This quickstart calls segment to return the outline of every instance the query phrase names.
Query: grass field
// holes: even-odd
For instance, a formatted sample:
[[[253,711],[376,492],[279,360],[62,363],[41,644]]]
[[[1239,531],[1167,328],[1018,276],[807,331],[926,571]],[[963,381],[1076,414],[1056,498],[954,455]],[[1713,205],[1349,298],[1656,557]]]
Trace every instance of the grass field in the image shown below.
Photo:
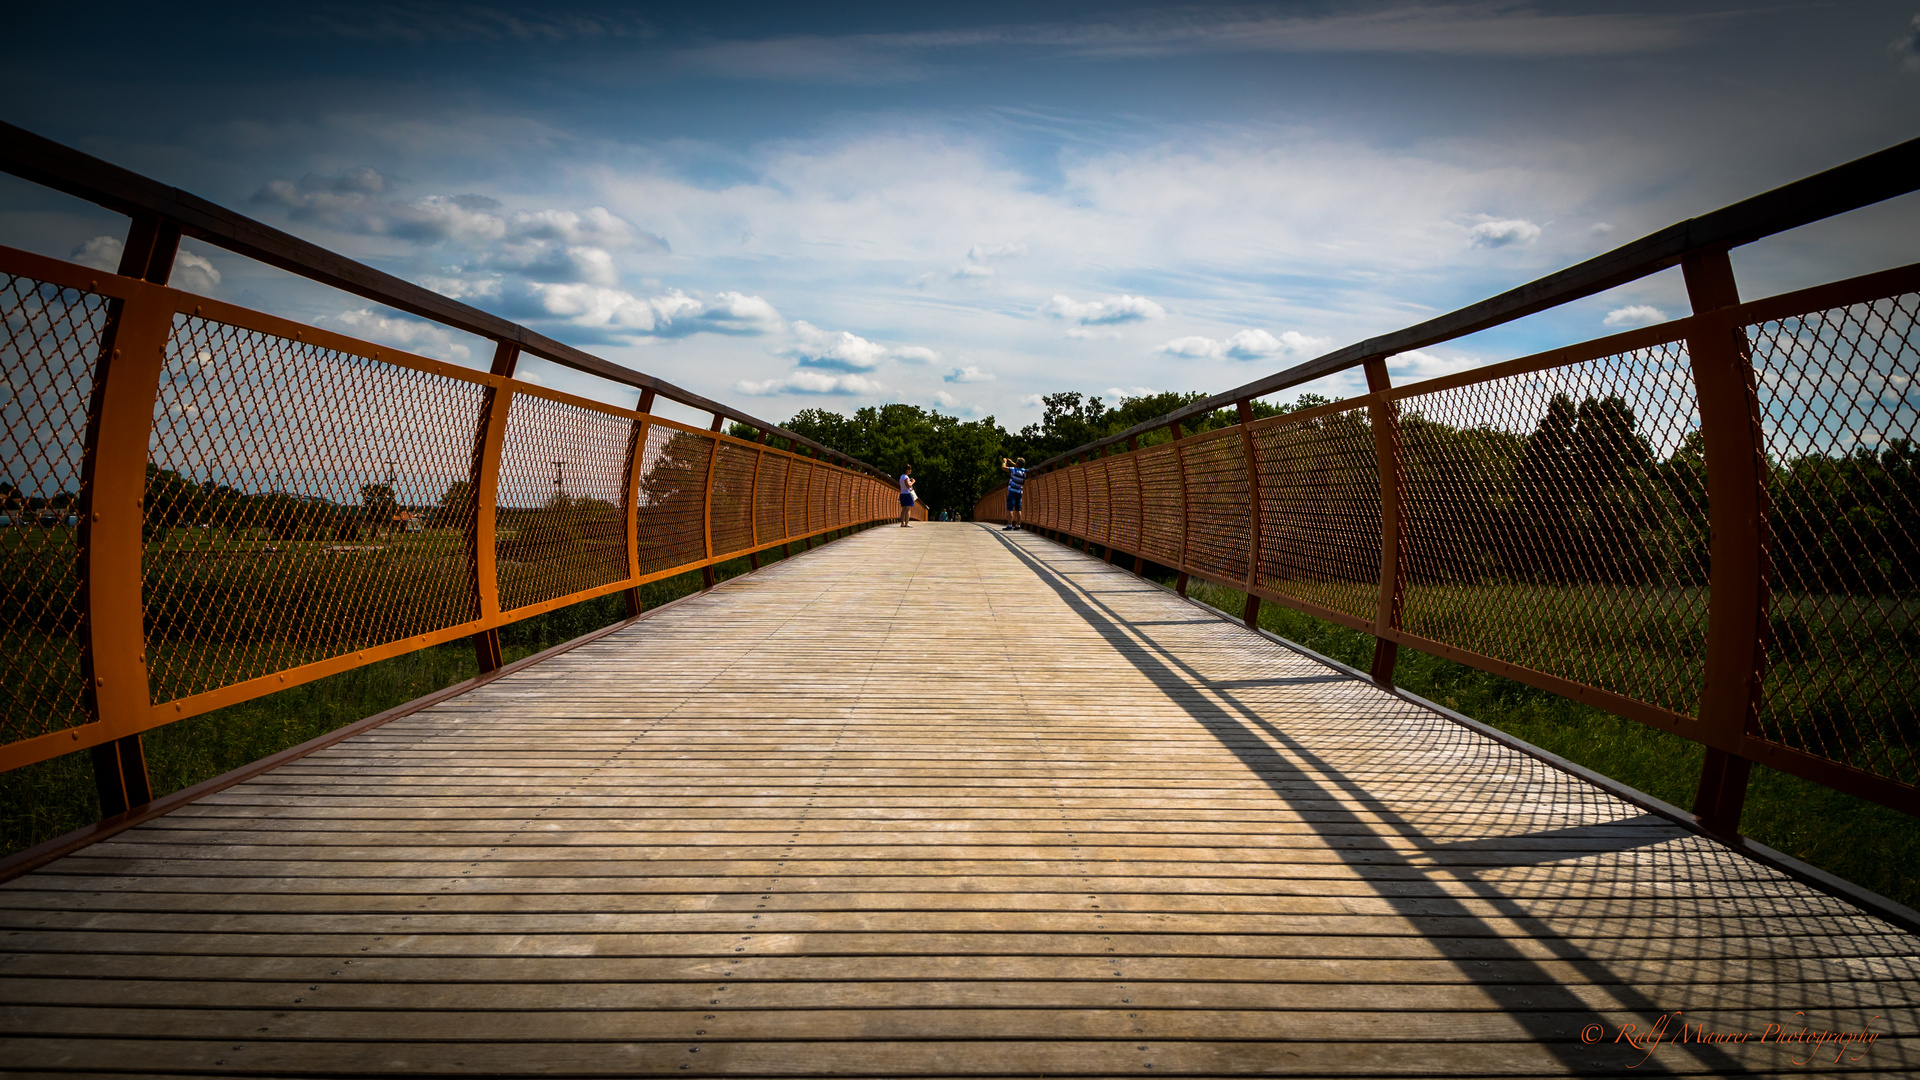
[[[1404,647],[1399,653],[1394,681],[1405,689],[1677,806],[1691,807],[1703,753],[1699,745],[1554,694]],[[1755,766],[1741,823],[1742,834],[1909,906],[1920,907],[1920,830],[1910,816],[1797,777]],[[1262,628],[1364,671],[1371,664],[1374,638],[1272,603],[1264,603],[1259,617]],[[1228,612],[1242,611],[1244,593],[1197,581],[1188,588],[1192,597]]]
[[[143,737],[155,797],[177,791],[423,695],[476,676],[477,666],[472,645],[464,640],[413,652],[155,729]],[[99,807],[89,753],[80,752],[0,774],[0,854],[10,854],[98,821]],[[504,659],[517,660],[624,618],[624,600],[618,594],[578,604],[501,628]],[[690,572],[642,587],[643,601],[648,609],[700,590],[701,574]],[[749,571],[743,558],[717,565],[716,576],[725,579]],[[779,548],[761,554],[762,565],[780,558]]]

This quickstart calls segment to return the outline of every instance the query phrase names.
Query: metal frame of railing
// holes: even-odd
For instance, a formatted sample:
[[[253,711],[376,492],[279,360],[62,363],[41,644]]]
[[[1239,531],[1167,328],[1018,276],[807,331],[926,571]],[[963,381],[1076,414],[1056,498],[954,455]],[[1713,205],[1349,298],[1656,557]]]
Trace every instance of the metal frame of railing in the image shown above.
[[[1735,833],[1753,762],[1920,814],[1920,740],[1904,697],[1920,674],[1908,601],[1837,592],[1816,562],[1865,562],[1867,557],[1783,550],[1794,500],[1814,501],[1822,467],[1906,472],[1905,458],[1861,457],[1863,445],[1902,455],[1917,426],[1910,406],[1866,407],[1832,389],[1837,381],[1901,399],[1920,346],[1920,265],[1740,304],[1728,249],[1920,188],[1920,140],[1911,141],[1664,230],[1467,308],[1326,355],[1061,454],[1030,470],[1024,518],[1052,537],[1170,567],[1183,594],[1191,576],[1245,592],[1244,619],[1251,627],[1266,600],[1375,636],[1372,678],[1389,686],[1402,644],[1577,699],[1703,744],[1707,750],[1693,811],[1708,828]],[[1388,359],[1596,293],[1675,265],[1682,267],[1693,316],[1402,388],[1389,383]],[[1253,400],[1358,367],[1367,375],[1366,395],[1255,421]],[[1834,573],[1912,588],[1905,525],[1849,520],[1828,532],[1894,550],[1891,567],[1840,566]],[[1182,427],[1230,406],[1238,423],[1196,435]],[[1865,408],[1869,425],[1847,446],[1835,416]],[[976,520],[1006,520],[1003,488],[980,500]],[[1661,425],[1660,456],[1642,423]],[[1870,669],[1864,680],[1841,677],[1850,664]],[[1171,439],[1143,448],[1142,437],[1165,431]]]
[[[616,592],[636,614],[643,584],[698,570],[711,587],[714,566],[887,520],[899,510],[891,477],[800,435],[536,334],[188,195],[9,126],[0,125],[0,168],[133,217],[118,274],[0,247],[0,376],[8,393],[0,463],[57,492],[78,529],[6,530],[5,669],[11,716],[0,734],[0,771],[91,748],[107,815],[150,800],[140,734],[156,727],[430,645],[471,638],[483,673],[501,667],[500,626]],[[166,287],[181,236],[202,240],[496,343],[492,369],[483,373]],[[525,353],[640,390],[631,410],[548,389],[514,374]],[[660,397],[713,413],[707,431],[653,414]],[[403,467],[413,484],[446,491],[439,505],[403,507],[394,482]],[[397,532],[415,508],[441,526],[416,539]],[[758,430],[754,441],[720,432],[728,419]],[[371,529],[386,543],[327,543]],[[262,625],[276,631],[272,649],[248,635]]]

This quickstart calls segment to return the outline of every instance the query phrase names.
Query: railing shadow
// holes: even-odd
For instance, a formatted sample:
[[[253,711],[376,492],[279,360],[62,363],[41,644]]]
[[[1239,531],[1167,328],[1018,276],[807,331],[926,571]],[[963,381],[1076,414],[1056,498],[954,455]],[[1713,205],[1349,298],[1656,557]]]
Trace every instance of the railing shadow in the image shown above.
[[[1426,935],[1433,947],[1573,1073],[1632,1067],[1634,1075],[1674,1075],[1655,1057],[1614,1042],[1610,1026],[1601,1045],[1582,1045],[1581,1029],[1603,1018],[1568,993],[1545,993],[1564,984],[1515,942],[1526,939],[1573,968],[1647,1028],[1678,1008],[1658,1002],[1633,984],[1710,981],[1691,969],[1692,961],[1726,961],[1737,972],[1718,981],[1748,981],[1746,995],[1722,985],[1714,1011],[1793,1010],[1776,990],[1777,970],[1749,971],[1744,962],[1759,957],[1775,965],[1803,964],[1809,982],[1834,979],[1807,944],[1813,920],[1855,917],[1861,935],[1886,934],[1887,927],[1825,898],[1775,896],[1744,857],[1709,842],[1676,835],[1671,825],[1646,813],[1568,825],[1569,806],[1592,815],[1632,809],[1598,788],[1340,672],[1303,678],[1223,679],[1211,676],[1156,637],[1156,628],[1221,624],[1212,617],[1131,621],[1101,596],[1100,582],[1125,582],[1124,593],[1155,588],[1103,564],[1088,561],[1089,583],[1050,562],[1052,553],[1077,562],[1079,554],[995,530],[993,534],[1072,610],[1317,831],[1355,876]],[[1687,908],[1704,921],[1740,915],[1742,895],[1766,894],[1773,914],[1809,920],[1784,932],[1689,936],[1695,951],[1685,956],[1665,937],[1631,927],[1642,918],[1602,912],[1609,900],[1580,888],[1560,899],[1521,898],[1546,876],[1528,872],[1574,859],[1639,852],[1634,878],[1654,885],[1633,890],[1672,916]],[[1246,698],[1262,690],[1282,691],[1311,683],[1322,700],[1346,683],[1339,710],[1349,724],[1319,751],[1287,733]],[[1486,804],[1478,819],[1457,804],[1518,766],[1539,795],[1527,808]],[[1453,831],[1472,823],[1502,834],[1455,840],[1430,836],[1412,799],[1452,787],[1455,801],[1445,809]],[[1598,957],[1547,922],[1603,918],[1621,926],[1616,956]],[[1752,1066],[1712,1044],[1689,1043],[1662,1049],[1691,1056],[1694,1069],[1742,1073]],[[1552,886],[1619,881],[1617,861],[1609,858],[1571,880],[1566,865],[1554,866]],[[1409,776],[1401,765],[1378,763],[1381,750],[1445,759],[1430,776]],[[1687,890],[1665,891],[1668,881],[1691,882],[1725,878],[1727,889],[1689,904]],[[1455,895],[1461,888],[1521,931],[1511,939]],[[1376,762],[1343,769],[1328,756],[1362,746]],[[1418,850],[1352,846],[1351,836],[1383,835]],[[1873,1009],[1871,990],[1862,988],[1857,1005]],[[1625,961],[1638,970],[1631,976],[1613,970]],[[1544,825],[1517,836],[1506,829]],[[1824,950],[1824,956],[1846,956],[1846,948]],[[1362,803],[1375,821],[1349,807]]]

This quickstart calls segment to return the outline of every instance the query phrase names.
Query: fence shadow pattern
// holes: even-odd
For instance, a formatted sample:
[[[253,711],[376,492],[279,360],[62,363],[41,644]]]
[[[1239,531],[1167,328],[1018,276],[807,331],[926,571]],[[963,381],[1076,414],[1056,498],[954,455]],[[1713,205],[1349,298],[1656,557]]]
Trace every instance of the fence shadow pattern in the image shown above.
[[[506,375],[471,370],[119,275],[0,247],[0,583],[0,684],[8,695],[0,722],[0,771],[67,753],[418,648],[486,632],[511,621],[898,514],[894,490],[881,480],[818,459],[649,414],[591,401]]]
[[[1920,534],[1920,397],[1920,267],[1908,267],[1709,312],[1459,374],[1390,387],[1384,362],[1370,362],[1370,393],[1300,410],[1194,434],[1178,427],[1068,456],[1028,478],[1025,520],[1040,529],[1240,591],[1296,609],[1375,636],[1543,687],[1737,756],[1920,813],[1920,633],[1915,623]],[[1713,499],[1744,499],[1758,567],[1714,558]],[[1727,393],[1751,418],[1717,441],[1703,426],[1702,394]],[[1757,618],[1709,633],[1716,590],[1757,597]],[[1710,656],[1731,654],[1738,700],[1711,703]],[[1005,520],[1004,490],[991,493],[975,511],[980,520]],[[1702,362],[1708,354],[1725,358],[1727,375]]]

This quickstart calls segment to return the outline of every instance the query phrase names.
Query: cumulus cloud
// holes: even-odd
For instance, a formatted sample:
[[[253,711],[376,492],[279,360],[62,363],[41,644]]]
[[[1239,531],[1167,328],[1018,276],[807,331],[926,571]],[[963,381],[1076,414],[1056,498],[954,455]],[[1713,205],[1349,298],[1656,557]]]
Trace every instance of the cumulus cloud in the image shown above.
[[[972,263],[968,263],[955,267],[950,273],[950,277],[959,280],[976,279],[985,279],[995,277],[998,273],[993,267]]]
[[[1468,231],[1472,247],[1497,248],[1514,245],[1530,245],[1538,239],[1542,231],[1541,226],[1525,219],[1488,219],[1478,223]]]
[[[1240,331],[1223,341],[1201,336],[1190,336],[1173,339],[1158,347],[1155,351],[1188,358],[1251,360],[1279,357],[1311,357],[1325,351],[1332,344],[1330,339],[1305,335],[1295,331],[1285,331],[1277,337],[1263,329],[1254,328]]]
[[[1087,302],[1076,301],[1064,295],[1057,294],[1037,310],[1039,314],[1074,322],[1084,326],[1109,325],[1164,318],[1166,313],[1162,307],[1148,298],[1123,294]]]
[[[639,297],[627,291],[588,283],[530,282],[520,287],[533,310],[525,311],[525,305],[508,304],[525,314],[561,320],[578,328],[599,330],[618,335],[676,337],[703,332],[737,335],[757,335],[777,330],[783,323],[777,311],[764,298],[725,291],[705,300],[674,288],[653,297]],[[497,282],[492,295],[503,295]]]
[[[1031,407],[1041,407],[1044,403],[1043,395],[1037,394],[1024,395],[1019,399],[1019,403],[1024,406]]]
[[[70,253],[69,260],[94,268],[110,272],[116,272],[124,249],[124,243],[120,238],[108,235],[100,235],[87,240]]]
[[[209,260],[202,256],[188,251],[180,251],[176,253],[173,270],[169,282],[173,287],[200,294],[209,294],[221,283],[222,276]]]
[[[1131,398],[1140,398],[1153,396],[1157,392],[1150,388],[1141,386],[1126,388],[1116,387],[1108,387],[1103,393],[1119,402]]]
[[[1901,37],[1890,44],[1889,49],[1900,61],[1903,68],[1909,71],[1920,71],[1920,15],[1914,15],[1907,30]]]
[[[943,378],[945,382],[952,383],[974,383],[994,381],[996,377],[990,372],[983,371],[976,365],[966,365],[955,368]]]
[[[734,383],[736,392],[756,396],[771,396],[784,394],[827,395],[848,396],[877,394],[884,389],[883,385],[861,375],[850,373],[833,375],[811,370],[797,370],[781,378],[757,382],[744,380]]]
[[[793,325],[794,342],[781,351],[804,366],[846,371],[869,371],[877,367],[888,355],[886,347],[846,331],[832,332],[824,331],[803,320],[797,320]]]
[[[1603,319],[1603,325],[1612,328],[1629,328],[1650,325],[1667,321],[1668,317],[1663,311],[1649,305],[1631,305],[1611,310]]]
[[[456,339],[451,331],[440,325],[404,316],[389,316],[365,307],[315,319],[316,324],[356,337],[436,358],[453,361],[468,361],[472,359],[470,347]]]
[[[468,249],[472,254],[462,269],[466,272],[499,271],[547,282],[578,282],[610,287],[618,282],[613,252],[665,252],[670,247],[664,239],[597,205],[581,211],[554,208],[506,212],[498,200],[481,194],[427,195],[408,200],[391,199],[394,181],[373,169],[359,168],[331,176],[306,175],[298,180],[271,180],[252,195],[252,202],[284,209],[290,219],[356,234],[390,237],[419,245]]]
[[[1002,259],[1026,256],[1028,252],[1027,244],[1020,242],[1009,242],[996,245],[973,245],[966,254],[969,261],[981,263]]]
[[[940,363],[941,355],[933,349],[921,346],[905,346],[892,348],[889,353],[894,359],[907,363],[930,365]]]
[[[1481,358],[1474,356],[1443,356],[1419,350],[1413,350],[1390,357],[1387,362],[1390,372],[1399,377],[1401,381],[1435,378],[1481,366],[1483,362]]]

